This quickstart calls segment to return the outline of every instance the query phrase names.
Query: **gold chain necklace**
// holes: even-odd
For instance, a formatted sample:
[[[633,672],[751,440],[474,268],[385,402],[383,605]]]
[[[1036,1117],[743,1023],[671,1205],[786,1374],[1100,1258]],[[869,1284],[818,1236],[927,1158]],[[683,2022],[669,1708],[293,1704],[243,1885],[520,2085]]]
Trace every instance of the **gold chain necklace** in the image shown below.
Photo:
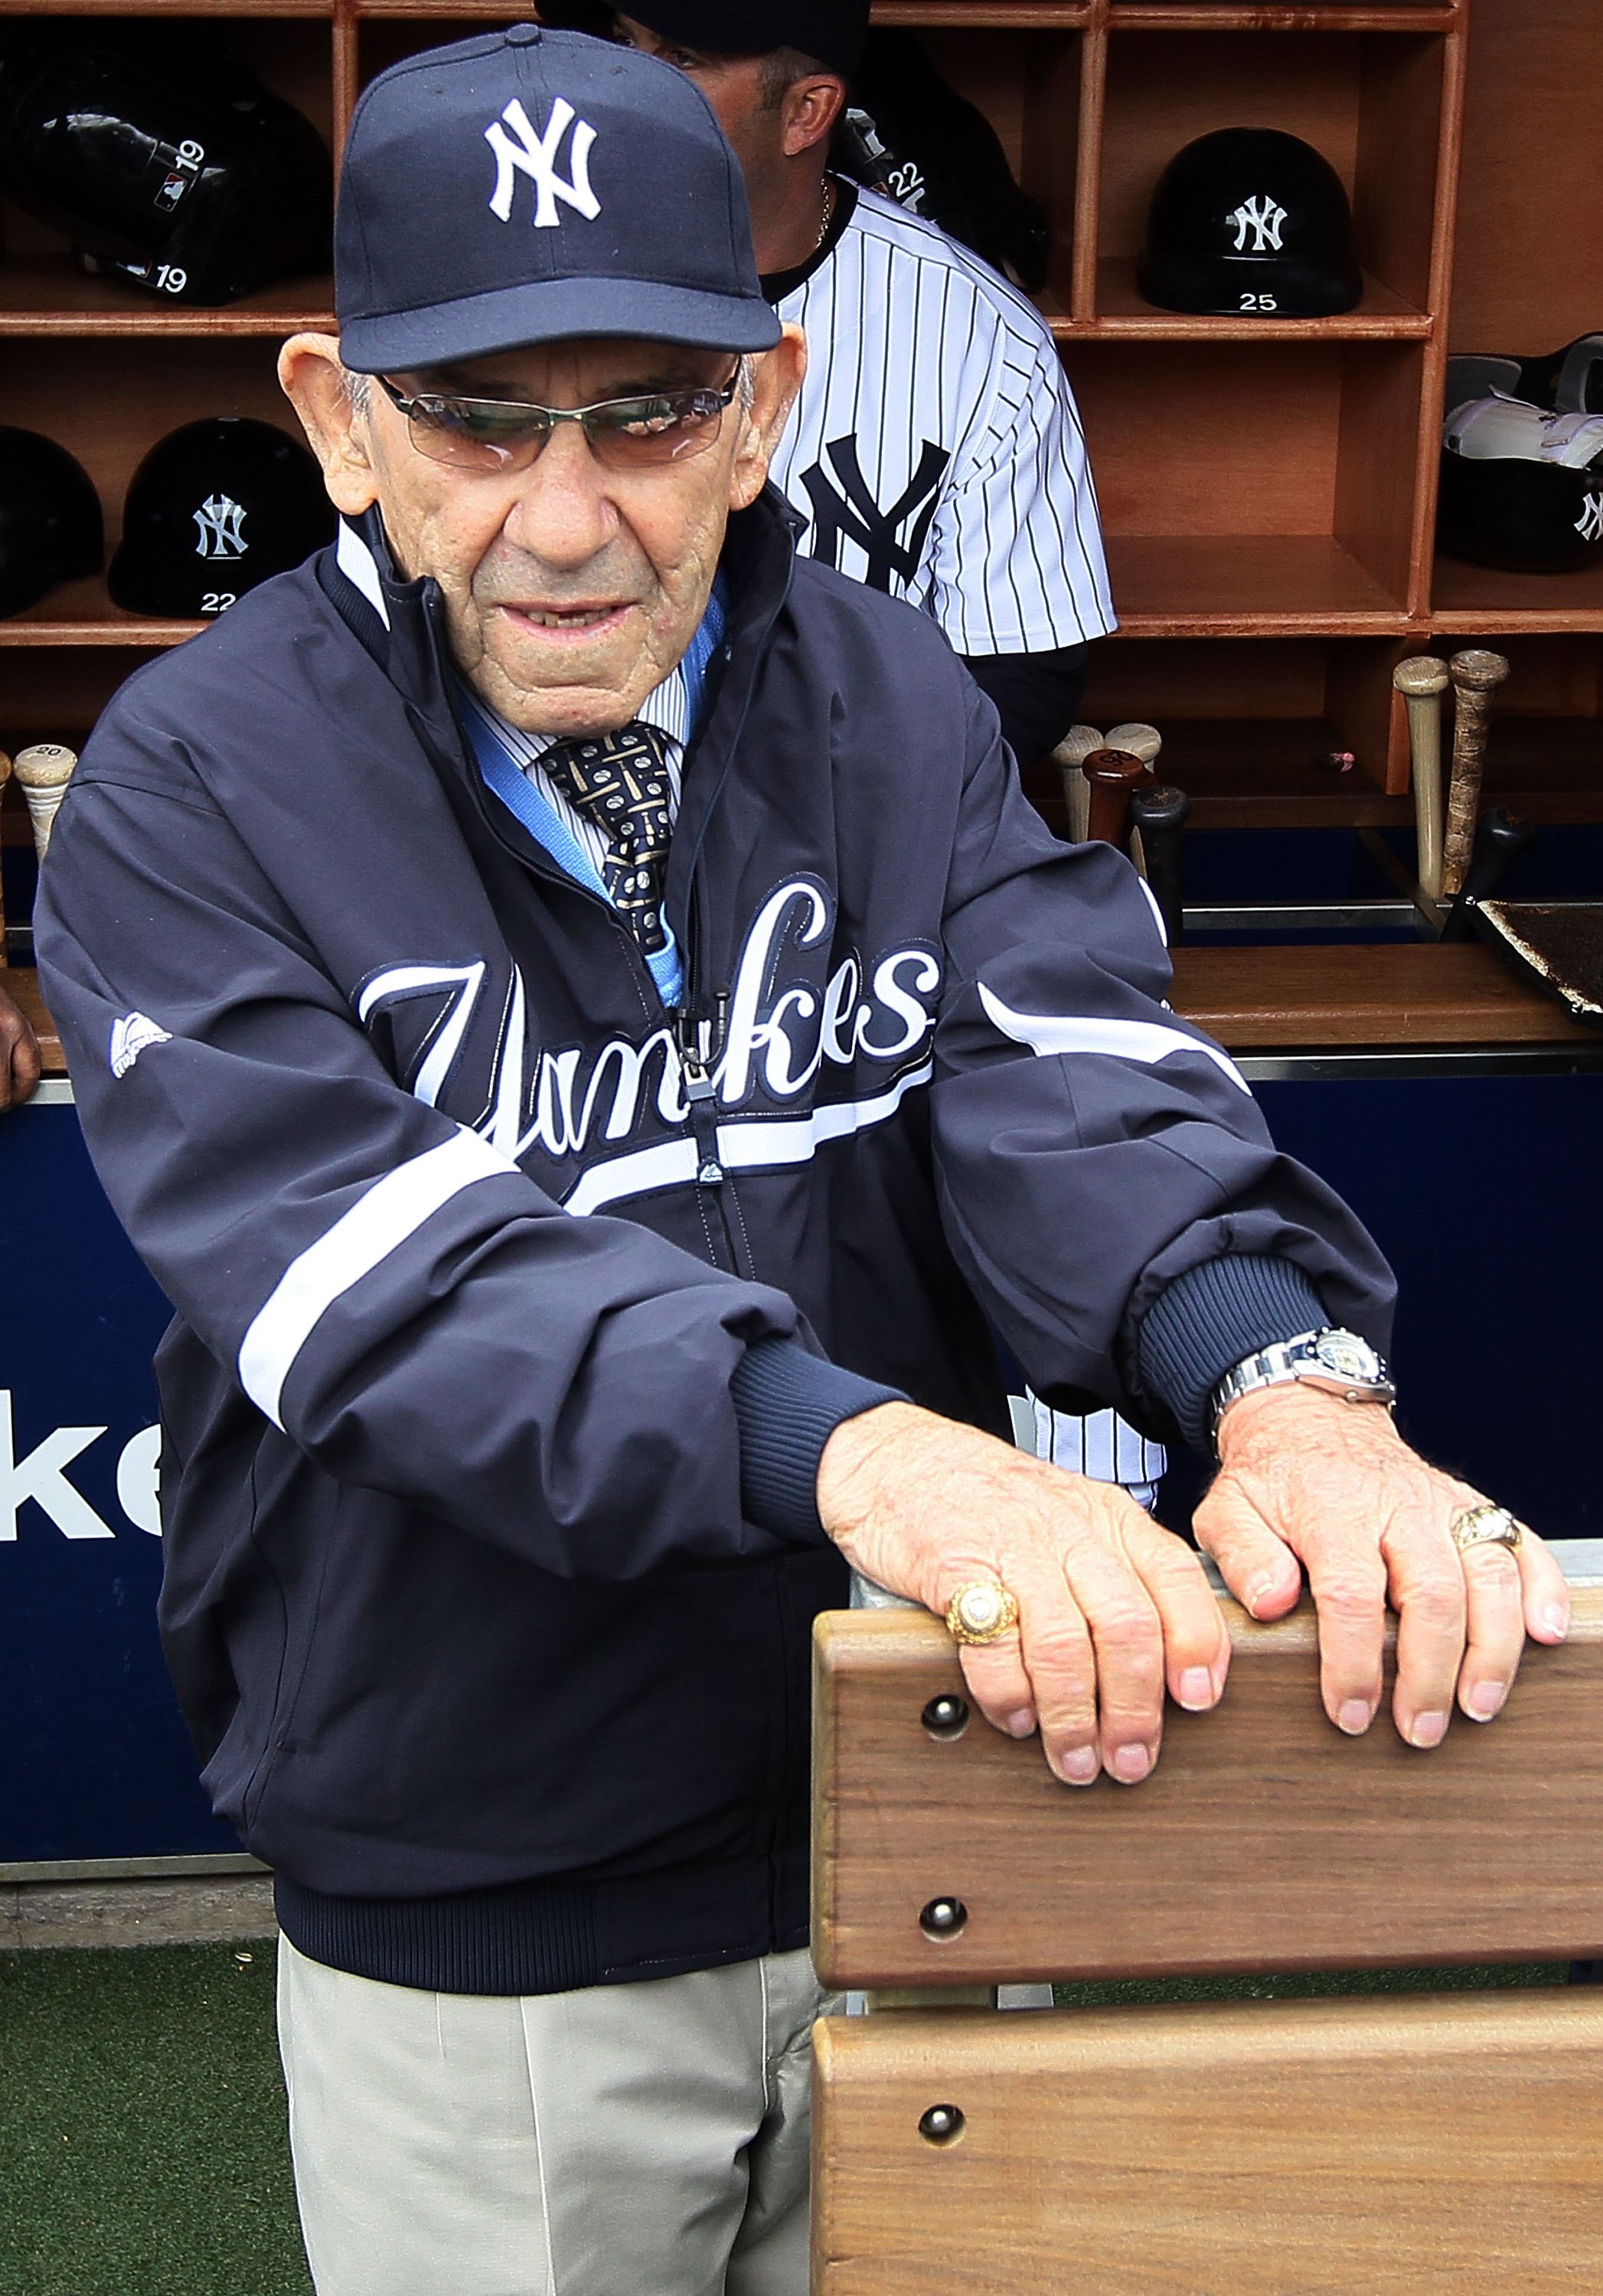
[[[835,190],[833,178],[826,175],[824,182],[824,207],[823,217],[814,250],[815,254],[824,248],[833,224],[835,209]]]

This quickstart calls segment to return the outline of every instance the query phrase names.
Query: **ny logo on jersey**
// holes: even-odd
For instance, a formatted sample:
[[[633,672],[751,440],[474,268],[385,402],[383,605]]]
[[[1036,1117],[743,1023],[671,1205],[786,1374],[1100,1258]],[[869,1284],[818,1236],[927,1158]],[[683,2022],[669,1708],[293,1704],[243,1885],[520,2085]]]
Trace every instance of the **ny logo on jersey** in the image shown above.
[[[246,513],[245,508],[225,495],[214,494],[192,513],[197,529],[196,554],[207,560],[226,560],[243,558],[248,547],[242,532]]]
[[[1282,250],[1282,228],[1287,218],[1287,211],[1265,194],[1244,201],[1227,219],[1236,227],[1236,251],[1259,255]],[[1253,234],[1251,249],[1247,245],[1249,232]]]
[[[834,485],[821,463],[802,475],[802,480],[812,506],[817,554],[843,572],[843,545],[854,543],[867,556],[866,585],[890,593],[894,579],[905,586],[915,578],[935,512],[940,484],[951,458],[948,451],[926,439],[917,471],[900,496],[883,512],[875,503],[861,471],[855,434],[829,444],[824,452],[837,483]]]
[[[560,200],[590,221],[599,217],[603,209],[590,184],[588,163],[597,135],[564,98],[555,98],[544,132],[537,136],[520,98],[513,98],[483,133],[497,158],[498,175],[488,206],[502,223],[511,219],[516,176],[522,173],[535,184],[537,195],[533,221],[536,228],[557,227],[561,221],[556,202]],[[556,173],[557,158],[571,128],[570,173],[566,180]]]
[[[1588,543],[1603,540],[1603,493],[1589,493],[1584,498],[1581,516],[1575,522],[1574,530]]]

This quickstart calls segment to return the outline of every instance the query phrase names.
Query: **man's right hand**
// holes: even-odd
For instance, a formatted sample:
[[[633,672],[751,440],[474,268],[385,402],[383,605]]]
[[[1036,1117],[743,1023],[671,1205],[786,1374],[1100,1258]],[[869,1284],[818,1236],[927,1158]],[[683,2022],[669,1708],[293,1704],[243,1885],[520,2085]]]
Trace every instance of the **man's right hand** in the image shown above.
[[[41,1077],[41,1059],[37,1041],[30,1023],[7,994],[0,987],[0,1112],[21,1104],[30,1097]]]
[[[1222,1695],[1230,1649],[1221,1611],[1194,1551],[1152,1521],[1122,1488],[1067,1473],[981,1432],[904,1403],[867,1411],[835,1428],[824,1450],[817,1484],[820,1516],[828,1535],[863,1576],[942,1615],[959,1587],[980,1580],[1003,1583],[1019,1602],[1020,1626],[998,1643],[961,1648],[961,1666],[974,1699],[994,1726],[1020,1738],[1040,1727],[1048,1765],[1065,1784],[1090,1784],[1103,1769],[1119,1783],[1139,1784],[1159,1756],[1165,1688],[1181,1707],[1210,1710]]]

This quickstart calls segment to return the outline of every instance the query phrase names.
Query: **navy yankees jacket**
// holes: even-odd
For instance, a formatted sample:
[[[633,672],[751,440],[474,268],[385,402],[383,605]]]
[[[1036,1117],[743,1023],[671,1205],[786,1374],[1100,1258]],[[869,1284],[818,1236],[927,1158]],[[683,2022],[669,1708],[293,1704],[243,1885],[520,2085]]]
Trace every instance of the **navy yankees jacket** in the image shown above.
[[[88,744],[55,829],[37,924],[41,963],[98,1173],[177,1316],[160,1351],[165,1645],[215,1804],[277,1873],[281,1918],[303,1951],[366,1975],[455,1990],[530,1991],[713,1965],[804,1940],[810,1623],[846,1592],[812,1495],[829,1430],[887,1391],[1005,1432],[995,1331],[1048,1400],[1100,1399],[1159,1433],[1188,1417],[1174,1306],[1219,1285],[1249,1308],[1208,1376],[1323,1313],[1385,1344],[1390,1277],[1361,1228],[1316,1177],[1279,1155],[1224,1053],[1166,1007],[1167,955],[1140,881],[1110,848],[1058,844],[1023,798],[993,711],[925,616],[794,557],[787,514],[772,493],[730,525],[728,636],[706,724],[687,757],[666,902],[687,967],[686,1006],[669,1013],[617,914],[559,871],[479,779],[454,713],[434,586],[396,578],[376,518],[124,685]]]

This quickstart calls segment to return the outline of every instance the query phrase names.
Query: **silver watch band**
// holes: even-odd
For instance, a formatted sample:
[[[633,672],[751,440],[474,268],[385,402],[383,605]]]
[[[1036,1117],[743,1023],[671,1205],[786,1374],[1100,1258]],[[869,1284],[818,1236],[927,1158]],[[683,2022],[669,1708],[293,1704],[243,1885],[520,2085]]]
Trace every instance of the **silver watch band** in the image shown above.
[[[1266,1387],[1295,1382],[1315,1385],[1352,1403],[1393,1403],[1396,1390],[1385,1361],[1360,1335],[1338,1327],[1326,1326],[1258,1350],[1229,1371],[1213,1392],[1210,1412],[1210,1431],[1216,1441],[1219,1423],[1226,1408],[1246,1394]]]

